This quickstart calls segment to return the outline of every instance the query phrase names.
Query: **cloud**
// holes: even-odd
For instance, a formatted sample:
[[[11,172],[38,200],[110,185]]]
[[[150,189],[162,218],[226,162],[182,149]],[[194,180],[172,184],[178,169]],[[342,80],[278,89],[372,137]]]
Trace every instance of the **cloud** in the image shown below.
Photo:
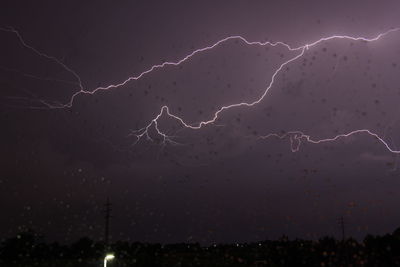
[[[395,160],[395,156],[391,155],[380,155],[374,154],[370,152],[365,152],[360,154],[360,158],[364,160],[374,161],[383,162],[392,162]]]

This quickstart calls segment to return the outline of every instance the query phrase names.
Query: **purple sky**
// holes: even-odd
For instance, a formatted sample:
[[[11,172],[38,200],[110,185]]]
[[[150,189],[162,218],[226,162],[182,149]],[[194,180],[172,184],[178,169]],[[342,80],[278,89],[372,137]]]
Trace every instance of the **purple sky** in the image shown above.
[[[178,67],[170,66],[155,71],[122,87],[90,96],[78,96],[70,109],[30,109],[41,106],[37,99],[53,103],[66,103],[79,88],[74,83],[74,77],[63,68],[23,47],[15,34],[0,31],[0,89],[1,152],[0,201],[4,216],[0,220],[0,237],[11,236],[21,227],[32,227],[52,240],[68,241],[84,235],[101,240],[103,231],[103,204],[108,196],[113,204],[112,239],[158,242],[220,242],[253,241],[281,236],[315,238],[324,235],[340,236],[338,217],[344,216],[347,234],[359,238],[368,233],[379,234],[390,232],[400,226],[399,201],[400,172],[396,157],[373,137],[362,134],[319,145],[303,143],[298,152],[292,153],[289,138],[258,140],[257,136],[296,130],[301,131],[316,139],[328,138],[357,129],[368,129],[379,134],[393,148],[400,149],[398,110],[400,91],[400,32],[393,33],[374,43],[337,40],[322,43],[308,50],[303,57],[280,72],[267,96],[257,106],[235,108],[221,114],[217,123],[196,131],[184,129],[175,121],[166,117],[160,119],[159,126],[182,145],[159,145],[154,129],[150,133],[156,142],[137,141],[130,131],[146,126],[159,112],[162,105],[168,105],[171,111],[192,123],[210,119],[220,106],[246,101],[252,102],[261,96],[278,66],[296,54],[283,47],[249,46],[239,41],[228,41],[212,50],[198,54]],[[227,36],[240,35],[251,41],[282,41],[294,46],[300,46],[334,34],[371,37],[400,25],[400,3],[396,1],[281,1],[172,1],[125,1],[114,5],[107,1],[5,1],[0,11],[0,27],[11,26],[17,29],[29,45],[57,58],[77,72],[86,90],[119,82],[165,61],[177,61],[194,50],[210,45]]]

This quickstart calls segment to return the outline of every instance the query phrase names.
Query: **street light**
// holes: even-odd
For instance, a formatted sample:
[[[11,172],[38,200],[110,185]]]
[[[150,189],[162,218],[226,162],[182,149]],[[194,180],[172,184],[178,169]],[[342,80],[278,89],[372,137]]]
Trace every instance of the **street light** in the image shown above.
[[[107,262],[110,260],[114,259],[116,257],[112,254],[107,254],[104,259],[104,267],[107,267]]]

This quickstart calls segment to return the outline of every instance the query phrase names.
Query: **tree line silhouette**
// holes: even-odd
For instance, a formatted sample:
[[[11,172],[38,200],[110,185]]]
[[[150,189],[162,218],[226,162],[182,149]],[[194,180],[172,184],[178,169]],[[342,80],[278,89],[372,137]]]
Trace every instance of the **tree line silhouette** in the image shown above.
[[[113,252],[116,258],[107,265],[111,267],[129,266],[256,266],[400,266],[400,228],[391,234],[381,236],[367,235],[363,241],[358,241],[350,238],[345,240],[337,240],[332,237],[324,237],[318,240],[308,240],[298,239],[290,240],[285,236],[277,240],[269,240],[251,243],[233,244],[218,244],[207,246],[202,246],[197,243],[184,243],[167,245],[119,241],[112,243],[107,249],[104,242],[97,242],[84,237],[68,245],[56,243],[45,243],[43,237],[31,230],[24,231],[11,238],[2,240],[0,244],[0,266],[21,267],[39,266],[44,267],[56,266],[61,267],[81,267],[101,266],[106,252]]]

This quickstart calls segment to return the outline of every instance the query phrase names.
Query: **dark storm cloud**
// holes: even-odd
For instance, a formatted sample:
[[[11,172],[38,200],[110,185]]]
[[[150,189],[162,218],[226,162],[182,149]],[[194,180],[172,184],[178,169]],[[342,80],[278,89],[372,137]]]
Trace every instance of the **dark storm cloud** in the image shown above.
[[[266,98],[253,108],[236,108],[223,113],[216,124],[197,131],[182,129],[176,121],[166,118],[160,119],[160,127],[173,136],[180,146],[169,146],[143,141],[133,146],[136,140],[130,131],[143,127],[157,115],[162,105],[168,105],[172,112],[193,123],[209,119],[220,106],[243,101],[253,101],[263,93],[275,69],[284,61],[296,55],[282,47],[247,46],[240,42],[231,41],[196,56],[179,67],[166,67],[119,88],[89,96],[78,96],[73,107],[65,110],[33,110],[26,107],[38,105],[37,99],[65,103],[78,88],[72,75],[53,63],[23,48],[14,34],[1,32],[0,62],[2,142],[0,197],[8,216],[2,222],[3,236],[15,232],[20,224],[39,229],[51,238],[70,239],[85,234],[98,238],[102,232],[102,203],[108,195],[114,203],[113,238],[166,242],[189,241],[214,242],[254,240],[283,235],[314,237],[324,234],[336,234],[336,218],[345,215],[351,234],[359,237],[366,233],[384,233],[398,226],[400,219],[396,212],[398,180],[397,159],[373,138],[362,134],[327,144],[301,144],[299,153],[291,153],[289,139],[257,140],[257,136],[275,132],[300,130],[316,138],[327,138],[359,128],[367,128],[382,134],[395,148],[398,142],[397,100],[400,92],[398,73],[400,69],[399,32],[374,43],[334,40],[314,47],[280,73]],[[252,1],[201,1],[189,3],[185,1],[126,1],[113,5],[105,1],[96,2],[8,1],[1,12],[0,26],[14,26],[31,45],[60,59],[78,73],[87,89],[119,82],[152,66],[168,60],[178,60],[195,49],[209,45],[226,36],[240,34],[250,40],[284,41],[297,46],[335,33],[369,37],[399,25],[400,5],[395,1],[346,1],[327,3],[316,1]],[[388,221],[378,221],[379,216],[391,217]]]

